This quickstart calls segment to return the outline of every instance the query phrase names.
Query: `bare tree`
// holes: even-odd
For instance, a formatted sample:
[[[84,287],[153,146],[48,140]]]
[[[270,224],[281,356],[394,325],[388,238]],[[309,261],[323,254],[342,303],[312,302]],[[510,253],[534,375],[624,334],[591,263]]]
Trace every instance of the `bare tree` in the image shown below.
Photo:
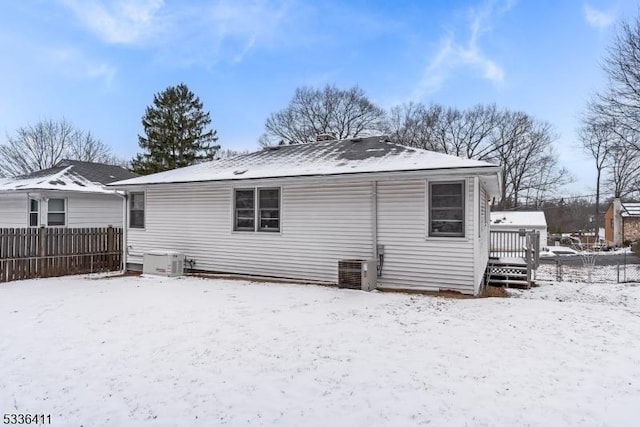
[[[385,131],[393,142],[407,146],[435,151],[444,151],[437,144],[436,132],[438,132],[438,124],[444,111],[444,107],[434,104],[427,108],[423,104],[411,102],[397,106],[391,108],[387,117]]]
[[[629,136],[626,138],[622,138],[610,146],[606,167],[609,171],[605,184],[613,191],[614,197],[619,198],[627,196],[632,193],[637,191],[638,185],[638,176],[637,172],[640,168],[640,155],[638,151],[629,147],[627,143],[629,141],[636,143],[640,141],[632,140]]]
[[[502,192],[499,204],[505,208],[514,208],[523,203],[539,205],[544,197],[555,190],[570,178],[566,170],[559,168],[557,157],[553,152],[554,132],[549,123],[539,121],[523,112],[500,110],[494,105],[478,105],[465,110],[437,105],[426,107],[421,104],[409,103],[392,108],[388,116],[386,128],[394,142],[414,147],[432,150],[461,157],[498,162],[502,165]]]
[[[600,108],[596,103],[592,103],[590,107],[590,113],[583,118],[583,124],[578,133],[584,150],[589,155],[593,158],[596,170],[596,186],[595,209],[595,232],[596,242],[599,237],[599,230],[601,222],[600,205],[600,197],[602,176],[608,161],[612,144],[618,139],[613,129],[611,122],[605,121],[603,117],[595,112]]]
[[[523,204],[527,204],[537,206],[544,197],[557,190],[560,186],[570,182],[571,177],[566,169],[559,167],[553,148],[555,137],[550,123],[536,120],[524,113],[514,113],[504,117],[508,124],[510,117],[513,122],[511,127],[512,132],[508,141],[500,141],[498,145],[503,153],[508,153],[501,163],[506,169],[505,180],[503,184],[507,192],[501,201],[504,207],[515,208]]]
[[[109,147],[93,136],[92,132],[86,132],[79,130],[74,130],[69,142],[67,149],[67,156],[73,159],[91,162],[103,162],[107,163],[114,157]]]
[[[260,145],[271,144],[291,144],[312,142],[316,140],[316,136],[322,134],[330,134],[339,139],[353,138],[360,136],[367,136],[380,133],[385,115],[384,111],[369,100],[362,89],[358,87],[353,87],[347,90],[343,90],[331,85],[327,85],[321,90],[308,87],[297,88],[288,106],[282,110],[270,115],[265,124],[265,134],[260,140]]]
[[[16,176],[51,167],[63,159],[68,159],[116,164],[123,163],[112,154],[110,149],[90,133],[75,128],[72,123],[64,119],[57,121],[47,119],[32,125],[27,125],[16,130],[14,135],[7,136],[7,143],[0,146],[0,174],[8,176]]]
[[[613,130],[617,132],[622,136],[629,133],[636,134],[640,131],[640,18],[637,17],[633,23],[623,22],[620,27],[619,32],[613,43],[608,50],[608,55],[604,63],[604,70],[608,78],[608,88],[597,96],[596,112],[603,117],[607,117],[609,122],[614,124]],[[635,140],[626,142],[631,144],[640,149]]]

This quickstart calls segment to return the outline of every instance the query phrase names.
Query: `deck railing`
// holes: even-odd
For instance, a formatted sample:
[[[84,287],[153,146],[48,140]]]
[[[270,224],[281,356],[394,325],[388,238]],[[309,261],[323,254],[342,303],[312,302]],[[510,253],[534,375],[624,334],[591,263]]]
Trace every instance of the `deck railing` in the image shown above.
[[[495,258],[520,258],[526,261],[529,267],[534,270],[538,268],[539,264],[540,238],[540,232],[525,229],[517,231],[490,230],[490,257]]]

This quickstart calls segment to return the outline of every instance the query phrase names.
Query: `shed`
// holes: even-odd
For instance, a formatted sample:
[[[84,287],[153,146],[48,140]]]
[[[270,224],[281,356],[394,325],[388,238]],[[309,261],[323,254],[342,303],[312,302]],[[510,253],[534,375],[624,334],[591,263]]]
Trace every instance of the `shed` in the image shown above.
[[[546,217],[543,211],[495,211],[490,213],[491,223],[490,227],[492,231],[518,231],[522,229],[538,231],[540,234],[540,245],[542,250],[547,247],[547,238],[548,238]]]

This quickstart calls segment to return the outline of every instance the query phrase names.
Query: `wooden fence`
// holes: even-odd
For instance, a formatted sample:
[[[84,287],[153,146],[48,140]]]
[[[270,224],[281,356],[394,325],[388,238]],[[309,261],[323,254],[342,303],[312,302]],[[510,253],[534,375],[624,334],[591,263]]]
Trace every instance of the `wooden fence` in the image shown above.
[[[118,270],[121,266],[122,254],[122,229],[110,227],[106,228],[46,228],[0,228],[0,282],[5,282],[17,280],[110,271]]]

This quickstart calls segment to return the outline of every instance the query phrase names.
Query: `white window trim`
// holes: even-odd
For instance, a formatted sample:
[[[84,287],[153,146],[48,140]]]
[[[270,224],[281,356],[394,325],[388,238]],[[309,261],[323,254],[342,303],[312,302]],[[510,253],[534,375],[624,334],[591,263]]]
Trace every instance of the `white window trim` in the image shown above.
[[[127,199],[127,214],[128,216],[127,221],[127,225],[126,223],[128,229],[139,230],[145,230],[147,223],[146,217],[147,207],[147,191],[133,191],[129,193]],[[143,227],[137,226],[131,226],[131,222],[132,214],[131,216],[132,200],[132,196],[135,194],[142,194],[144,199],[143,220]]]
[[[45,199],[46,203],[46,226],[50,228],[63,228],[67,226],[68,222],[68,216],[69,212],[68,199],[65,197],[49,197]],[[64,225],[49,225],[49,213],[62,213],[59,211],[49,211],[49,202],[53,199],[60,199],[64,201],[64,211],[62,212],[64,215]]]
[[[256,218],[255,228],[257,232],[272,234],[279,233],[281,229],[282,219],[281,208],[282,204],[281,187],[256,187],[256,201],[257,203],[255,208]],[[277,230],[263,229],[260,225],[260,219],[261,221],[260,212],[261,208],[260,203],[260,190],[278,190],[278,226]]]
[[[256,216],[257,207],[257,191],[256,187],[239,187],[237,188],[233,188],[232,197],[232,231],[240,233],[251,233],[256,231],[256,225],[257,215]],[[236,199],[236,193],[239,191],[253,191],[253,218],[254,220],[252,229],[246,228],[237,228],[236,223]]]
[[[468,241],[473,237],[473,233],[469,233],[467,229],[468,223],[468,214],[469,204],[467,200],[468,194],[467,194],[469,186],[468,180],[464,178],[460,179],[452,179],[440,178],[438,179],[429,179],[425,181],[425,215],[426,219],[425,228],[425,236],[426,240],[441,241],[445,242],[454,240],[461,241],[461,240]],[[453,183],[462,184],[463,218],[463,235],[431,235],[431,184],[455,184]]]
[[[233,187],[231,194],[231,210],[230,214],[231,234],[246,234],[250,233],[268,235],[278,235],[282,234],[283,226],[283,194],[282,187],[270,185],[264,186],[257,185],[253,186],[243,186]],[[260,230],[259,225],[259,190],[273,190],[275,189],[279,190],[279,226],[277,231]],[[241,191],[243,190],[253,190],[254,194],[254,229],[252,230],[236,229],[236,218],[235,214],[236,208],[236,191]]]
[[[28,228],[36,228],[40,227],[42,220],[41,222],[42,201],[40,198],[32,197],[27,197],[27,224]],[[32,211],[31,208],[31,201],[34,200],[38,202],[38,211],[36,212]],[[37,213],[37,225],[31,225],[31,214],[33,213]]]

